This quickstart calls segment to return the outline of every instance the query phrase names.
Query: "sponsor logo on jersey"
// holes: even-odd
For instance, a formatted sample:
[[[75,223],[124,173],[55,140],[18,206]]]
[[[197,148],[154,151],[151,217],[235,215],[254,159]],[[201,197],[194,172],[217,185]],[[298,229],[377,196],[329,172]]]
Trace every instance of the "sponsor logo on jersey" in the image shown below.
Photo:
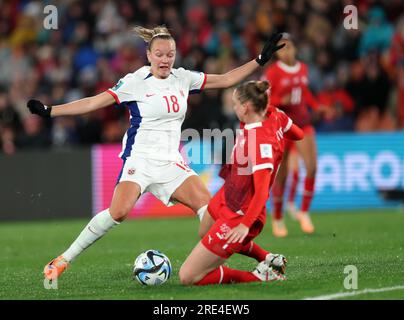
[[[150,97],[155,95],[155,93],[151,93],[153,94],[146,94],[146,97]]]

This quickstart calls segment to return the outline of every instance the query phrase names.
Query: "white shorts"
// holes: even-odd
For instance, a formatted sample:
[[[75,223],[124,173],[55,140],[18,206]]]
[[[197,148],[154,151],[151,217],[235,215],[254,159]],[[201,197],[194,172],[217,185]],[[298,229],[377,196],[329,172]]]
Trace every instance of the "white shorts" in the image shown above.
[[[171,196],[180,185],[189,177],[197,174],[183,161],[176,162],[170,161],[163,161],[148,159],[140,157],[128,157],[125,162],[117,182],[129,181],[137,183],[141,189],[141,193],[150,192],[167,206],[175,205],[175,202],[170,201]]]

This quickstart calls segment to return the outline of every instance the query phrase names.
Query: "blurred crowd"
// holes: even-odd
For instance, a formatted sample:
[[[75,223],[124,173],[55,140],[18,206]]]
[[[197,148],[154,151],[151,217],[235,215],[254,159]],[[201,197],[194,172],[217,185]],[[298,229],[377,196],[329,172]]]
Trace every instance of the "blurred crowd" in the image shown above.
[[[27,112],[26,101],[33,97],[49,105],[65,103],[102,92],[111,87],[123,76],[146,64],[146,44],[134,36],[132,29],[135,24],[150,27],[164,23],[170,30],[177,42],[177,57],[175,66],[210,73],[223,73],[257,56],[265,40],[274,30],[290,32],[297,41],[298,58],[309,65],[311,89],[321,104],[334,109],[334,117],[323,119],[313,114],[313,120],[318,132],[358,131],[362,132],[404,130],[404,13],[402,0],[375,1],[369,0],[348,1],[334,0],[185,0],[181,1],[169,0],[104,0],[82,1],[68,0],[54,1],[2,0],[0,4],[0,153],[11,154],[27,148],[67,147],[97,143],[120,142],[128,124],[127,110],[113,106],[82,116],[57,118],[45,121]],[[211,90],[189,97],[189,109],[183,128],[194,128],[201,131],[206,128],[232,128],[238,125],[232,110],[231,90]],[[344,29],[344,6],[354,4],[358,10],[358,29]],[[57,29],[44,29],[44,7],[50,3],[57,8]],[[250,77],[257,80],[263,73],[262,69]]]

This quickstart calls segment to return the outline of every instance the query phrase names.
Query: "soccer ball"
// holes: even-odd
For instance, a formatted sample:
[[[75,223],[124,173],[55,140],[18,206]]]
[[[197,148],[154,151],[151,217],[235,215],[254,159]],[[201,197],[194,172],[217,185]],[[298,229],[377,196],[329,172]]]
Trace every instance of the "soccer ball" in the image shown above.
[[[167,256],[157,250],[147,250],[139,255],[136,259],[134,263],[133,272],[134,277],[142,284],[151,286],[158,285],[162,284],[168,280],[171,274],[172,270],[171,264]]]

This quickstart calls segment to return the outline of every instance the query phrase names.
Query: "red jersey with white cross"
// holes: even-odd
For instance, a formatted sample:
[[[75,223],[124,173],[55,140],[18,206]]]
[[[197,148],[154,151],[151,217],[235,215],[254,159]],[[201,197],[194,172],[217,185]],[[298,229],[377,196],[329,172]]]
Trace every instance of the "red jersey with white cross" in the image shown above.
[[[223,186],[224,196],[224,200],[227,206],[235,213],[242,215],[246,213],[255,192],[253,178],[253,173],[259,170],[269,169],[273,172],[270,182],[270,188],[274,180],[284,152],[284,141],[283,134],[289,130],[292,125],[292,120],[283,112],[271,106],[268,109],[267,118],[263,122],[246,124],[239,130],[236,139],[236,143],[233,149],[229,171],[225,178],[225,182]],[[263,206],[262,213],[259,218],[265,224],[265,206]]]
[[[270,104],[275,106],[285,112],[293,121],[296,125],[302,128],[311,124],[311,119],[308,107],[309,106],[317,110],[318,103],[309,89],[308,84],[308,69],[305,63],[298,62],[292,67],[285,64],[280,61],[278,61],[267,68],[263,77],[265,80],[269,81],[271,87],[270,92]],[[290,103],[286,105],[281,102],[288,94],[290,97]]]

